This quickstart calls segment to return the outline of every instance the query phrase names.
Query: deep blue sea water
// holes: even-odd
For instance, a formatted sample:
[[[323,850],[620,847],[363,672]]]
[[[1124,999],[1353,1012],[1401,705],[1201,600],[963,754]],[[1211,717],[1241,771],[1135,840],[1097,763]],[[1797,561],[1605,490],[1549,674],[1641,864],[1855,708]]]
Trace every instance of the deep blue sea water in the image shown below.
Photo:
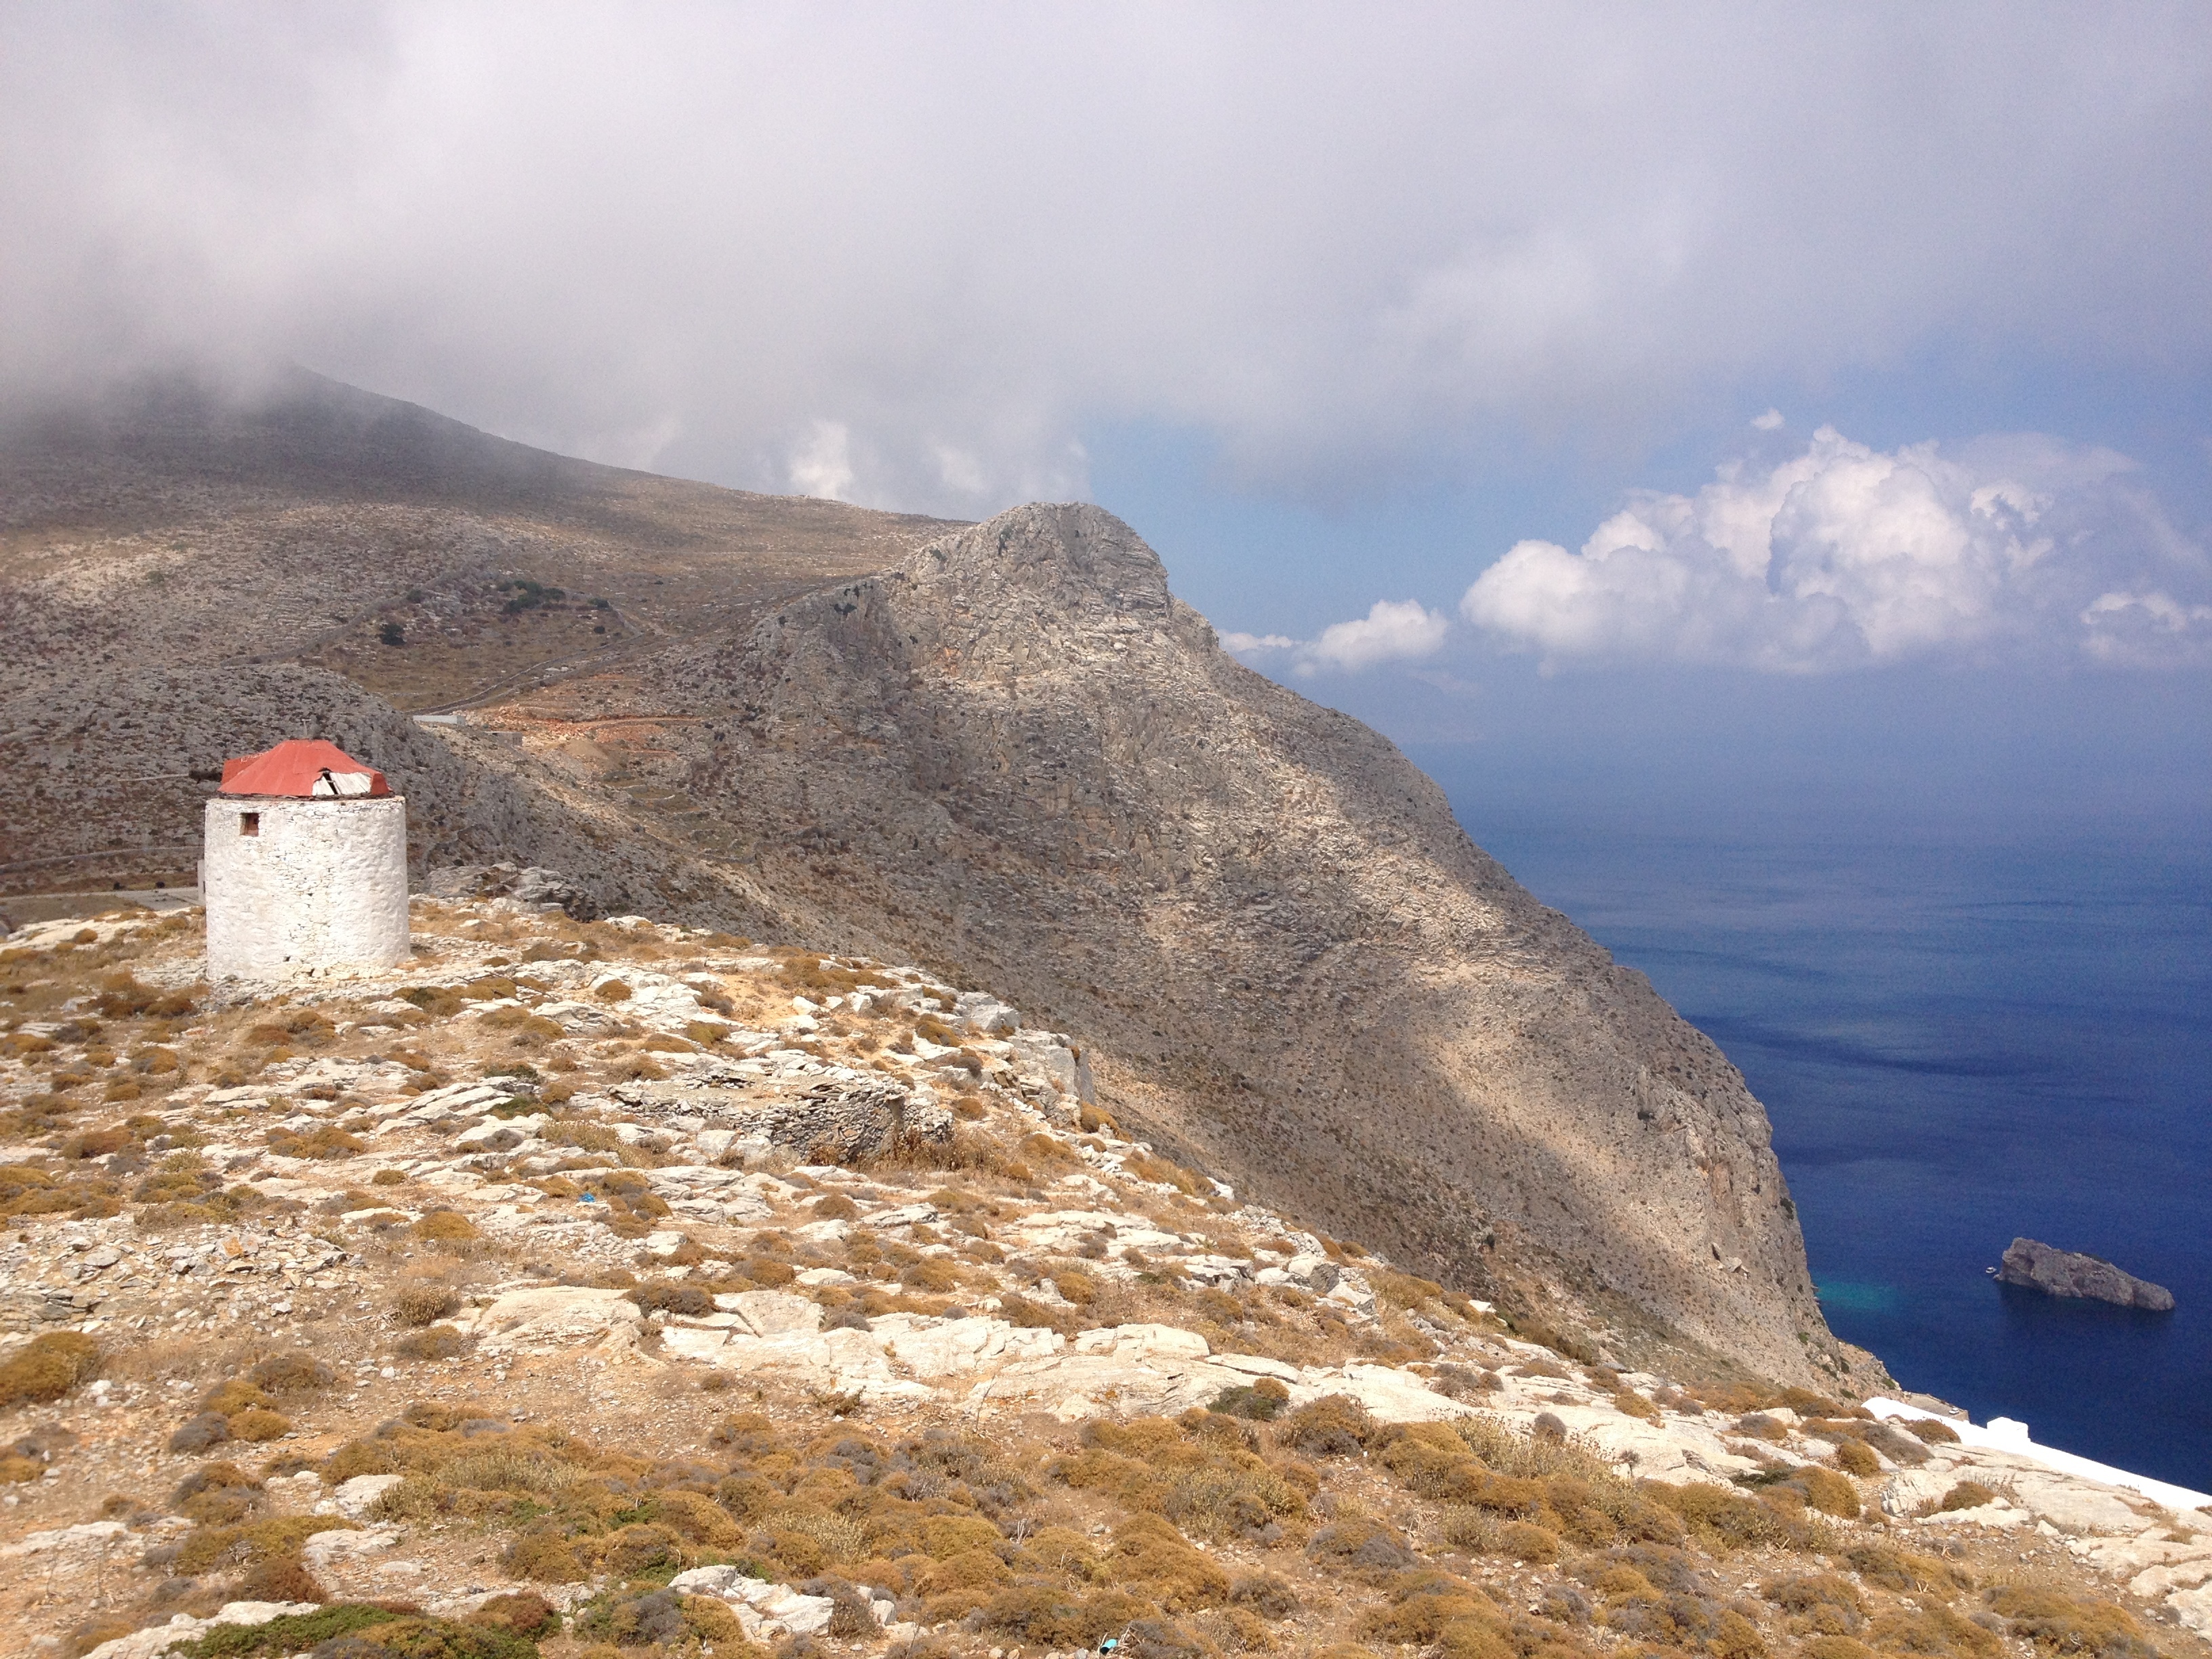
[[[1439,771],[1470,834],[1541,898],[1571,916],[1722,1045],[1768,1108],[1828,1320],[1838,1334],[1881,1354],[1900,1382],[1987,1416],[2025,1419],[2038,1441],[2202,1490],[2212,1490],[2212,842],[2191,822],[2094,831],[2056,826],[1936,833],[1798,818],[1668,828],[1615,812],[1576,812],[1487,802]],[[2016,1234],[2100,1255],[2173,1291],[2179,1309],[2161,1316],[2000,1288],[1985,1273]]]

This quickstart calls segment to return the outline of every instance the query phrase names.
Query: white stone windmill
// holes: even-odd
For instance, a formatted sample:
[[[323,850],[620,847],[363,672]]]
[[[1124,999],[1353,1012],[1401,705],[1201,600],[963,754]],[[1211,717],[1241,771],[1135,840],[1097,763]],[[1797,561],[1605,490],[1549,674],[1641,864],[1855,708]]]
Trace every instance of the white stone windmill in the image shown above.
[[[220,792],[206,806],[201,878],[206,908],[208,978],[266,981],[336,975],[389,967],[406,958],[409,948],[406,811],[404,798],[392,793],[385,776],[323,740],[287,740],[258,755],[227,760]]]

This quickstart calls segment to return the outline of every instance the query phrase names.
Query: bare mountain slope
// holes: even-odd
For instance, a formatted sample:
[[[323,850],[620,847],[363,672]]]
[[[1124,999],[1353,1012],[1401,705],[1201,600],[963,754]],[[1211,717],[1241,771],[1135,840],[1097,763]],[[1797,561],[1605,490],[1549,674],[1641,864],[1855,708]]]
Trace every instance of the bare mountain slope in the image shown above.
[[[933,543],[895,570],[793,603],[742,639],[667,653],[644,671],[665,704],[729,720],[693,765],[690,794],[755,846],[768,889],[808,895],[851,936],[940,957],[1105,1047],[1106,1069],[1153,1129],[1169,1132],[1215,1170],[1459,1282],[1483,1285],[1498,1240],[1536,1251],[1586,1297],[1611,1292],[1773,1376],[1803,1377],[1830,1351],[1763,1110],[1717,1049],[1562,916],[1540,906],[1460,831],[1440,791],[1377,734],[1255,675],[1222,651],[1206,622],[1172,598],[1158,557],[1123,524],[1093,507],[1029,507]]]
[[[189,878],[204,790],[185,774],[281,736],[327,735],[362,745],[425,803],[412,829],[422,854],[445,862],[538,845],[612,893],[657,893],[622,848],[629,823],[604,832],[610,856],[592,860],[565,828],[574,803],[550,798],[538,833],[496,755],[488,771],[463,741],[464,765],[392,710],[445,707],[567,672],[602,672],[699,632],[745,626],[767,606],[839,577],[879,568],[945,527],[940,522],[807,500],[767,496],[597,465],[495,438],[422,409],[296,371],[248,398],[182,383],[135,386],[98,403],[0,420],[0,775],[9,809],[0,816],[0,889]]]
[[[23,415],[0,425],[0,631],[9,641],[0,686],[21,685],[50,667],[98,662],[174,665],[309,657],[410,708],[459,702],[552,666],[599,665],[701,630],[742,623],[757,608],[837,576],[878,568],[944,527],[941,522],[809,500],[759,495],[582,462],[495,438],[425,410],[295,371],[250,399],[228,399],[188,384],[142,386],[101,406]],[[380,630],[396,621],[412,648],[381,647]]]
[[[0,448],[10,488],[0,605],[30,623],[33,652],[0,674],[0,770],[11,799],[0,878],[15,890],[64,884],[35,859],[121,848],[64,871],[142,880],[194,836],[202,788],[173,775],[282,735],[331,734],[389,773],[413,801],[412,837],[424,864],[504,858],[561,867],[605,904],[929,964],[959,982],[989,985],[1086,1045],[1122,1119],[1235,1182],[1537,1320],[1601,1327],[1636,1352],[1682,1340],[1782,1381],[1809,1381],[1862,1362],[1823,1326],[1763,1112],[1719,1051],[1567,921],[1538,904],[1462,834],[1439,792],[1382,738],[1250,672],[1226,654],[1132,531],[1097,508],[1029,507],[969,529],[587,468],[326,385],[306,388],[303,416],[213,410],[18,434]],[[424,732],[383,702],[402,663],[440,650],[478,709],[460,732]],[[563,659],[528,629],[596,627],[586,596],[612,594],[611,633]],[[348,644],[380,619],[402,619],[404,647]],[[337,645],[314,630],[319,605],[348,615]]]

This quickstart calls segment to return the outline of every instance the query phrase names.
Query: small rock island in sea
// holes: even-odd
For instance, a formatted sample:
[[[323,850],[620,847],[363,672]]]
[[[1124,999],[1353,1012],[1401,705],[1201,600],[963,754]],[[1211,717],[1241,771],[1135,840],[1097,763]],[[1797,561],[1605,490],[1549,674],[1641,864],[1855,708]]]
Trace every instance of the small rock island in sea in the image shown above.
[[[2002,1283],[2038,1290],[2053,1296],[2094,1299],[2154,1311],[2169,1311],[2175,1306],[2174,1297],[2167,1289],[2136,1277],[2097,1256],[2061,1250],[2031,1238],[2016,1237],[2006,1250],[1994,1275]]]

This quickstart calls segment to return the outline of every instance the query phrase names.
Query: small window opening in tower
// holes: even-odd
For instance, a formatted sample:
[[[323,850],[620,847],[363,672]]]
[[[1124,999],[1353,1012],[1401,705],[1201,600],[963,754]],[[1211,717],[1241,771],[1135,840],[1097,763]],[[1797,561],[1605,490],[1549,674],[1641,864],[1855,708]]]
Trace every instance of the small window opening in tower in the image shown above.
[[[260,830],[260,814],[257,812],[240,813],[239,823],[239,832],[241,836],[258,836]]]

